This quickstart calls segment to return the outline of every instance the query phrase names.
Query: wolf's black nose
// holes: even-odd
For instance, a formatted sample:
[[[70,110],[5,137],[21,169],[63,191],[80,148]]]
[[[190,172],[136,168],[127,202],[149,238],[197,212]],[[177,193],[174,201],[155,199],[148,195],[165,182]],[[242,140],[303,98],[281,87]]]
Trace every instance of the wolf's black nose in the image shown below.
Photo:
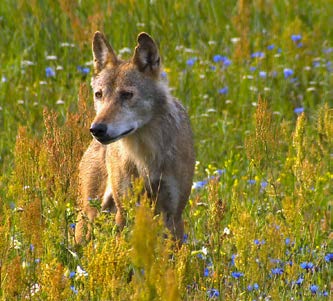
[[[98,124],[93,123],[91,126],[90,131],[95,137],[100,138],[104,137],[106,135],[107,131],[107,125],[102,123],[96,123]]]

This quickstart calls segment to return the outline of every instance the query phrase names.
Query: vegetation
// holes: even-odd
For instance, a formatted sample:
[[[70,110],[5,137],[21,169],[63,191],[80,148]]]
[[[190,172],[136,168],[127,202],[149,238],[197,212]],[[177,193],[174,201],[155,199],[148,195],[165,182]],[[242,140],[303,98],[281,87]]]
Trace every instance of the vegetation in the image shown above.
[[[126,0],[92,1],[2,0],[0,4],[0,237],[0,300],[327,300],[331,297],[332,287],[333,105],[333,8],[329,0],[274,1],[270,0],[236,1],[132,1]],[[77,214],[77,165],[91,138],[88,128],[94,114],[89,83],[92,72],[91,38],[96,29],[105,32],[118,54],[129,59],[138,32],[148,31],[159,44],[164,66],[163,76],[169,83],[174,95],[188,108],[194,132],[197,161],[193,190],[185,214],[185,234],[183,246],[178,250],[165,236],[165,230],[159,216],[154,216],[143,195],[140,207],[135,204],[141,183],[136,183],[133,195],[127,201],[127,227],[119,234],[111,214],[101,213],[94,226],[94,237],[90,243],[79,248],[74,246],[73,232]]]

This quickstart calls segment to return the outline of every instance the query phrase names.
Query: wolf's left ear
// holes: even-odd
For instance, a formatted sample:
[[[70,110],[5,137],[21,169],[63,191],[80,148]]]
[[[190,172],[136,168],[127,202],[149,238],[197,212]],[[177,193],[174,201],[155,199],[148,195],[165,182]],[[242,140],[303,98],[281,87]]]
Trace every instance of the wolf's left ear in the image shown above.
[[[134,55],[132,60],[134,64],[136,64],[139,70],[140,71],[148,75],[155,77],[159,77],[160,67],[160,58],[158,49],[154,41],[148,34],[143,32],[139,34],[137,39],[138,45],[136,46]]]

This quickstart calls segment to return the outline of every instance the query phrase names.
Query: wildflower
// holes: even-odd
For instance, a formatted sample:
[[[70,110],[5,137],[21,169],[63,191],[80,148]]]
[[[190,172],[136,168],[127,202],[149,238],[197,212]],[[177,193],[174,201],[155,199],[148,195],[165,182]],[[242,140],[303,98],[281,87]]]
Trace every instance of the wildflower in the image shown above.
[[[253,185],[257,182],[253,179],[249,179],[248,182],[248,184]]]
[[[70,271],[69,278],[74,278],[76,274],[75,270],[74,272],[73,270],[71,273]]]
[[[223,234],[228,235],[230,235],[231,232],[229,228],[227,227],[225,227],[223,233]]]
[[[204,277],[208,277],[209,275],[209,270],[210,269],[206,268],[204,270]]]
[[[203,180],[203,181],[194,182],[192,186],[193,191],[194,190],[198,190],[202,188],[207,185],[208,181],[207,180]]]
[[[325,255],[325,261],[328,262],[333,262],[333,253],[329,253]]]
[[[318,290],[318,286],[313,284],[313,285],[310,286],[310,290],[312,294],[316,294]]]
[[[77,275],[79,276],[83,276],[87,277],[88,275],[89,274],[78,265],[76,271]]]
[[[304,262],[300,264],[300,267],[308,271],[309,270],[313,268],[314,266],[315,265],[311,262]]]
[[[267,72],[265,71],[260,71],[259,73],[259,77],[264,78],[268,77],[267,76]]]
[[[288,245],[290,244],[290,238],[286,238],[285,240],[285,244]]]
[[[183,236],[183,239],[182,240],[184,244],[187,243],[188,239],[188,234],[185,233]]]
[[[228,87],[226,86],[218,90],[218,93],[221,94],[227,94],[228,92]]]
[[[90,68],[86,67],[78,66],[77,69],[82,75],[86,75],[89,74],[90,70]]]
[[[76,289],[74,285],[70,286],[70,287],[74,294],[78,294],[78,290]]]
[[[275,48],[274,44],[270,44],[272,45],[267,46],[268,51],[269,50],[273,50]]]
[[[264,52],[255,52],[251,54],[251,58],[263,58],[265,56]]]
[[[262,190],[266,188],[268,186],[268,182],[266,181],[262,181],[260,184]]]
[[[250,69],[251,72],[254,72],[257,68],[253,66],[251,66]]]
[[[193,66],[197,59],[198,58],[193,57],[195,58],[191,58],[186,61],[186,64],[189,66]]]
[[[58,105],[61,105],[65,103],[62,99],[60,99],[56,101],[57,106]]]
[[[1,81],[3,83],[4,83],[8,81],[6,77],[3,75],[2,74]]]
[[[74,223],[72,223],[68,226],[70,226],[70,229],[75,230],[76,224]]]
[[[46,77],[55,77],[56,74],[53,68],[51,67],[47,67],[46,69],[45,67]]]
[[[231,259],[231,265],[235,265],[235,259],[237,256],[237,254],[232,254]]]
[[[296,281],[295,284],[299,285],[299,286],[303,283],[304,279],[303,277],[299,277]]]
[[[272,274],[275,275],[279,275],[283,274],[284,270],[281,268],[275,268],[271,269]]]
[[[208,290],[207,291],[208,297],[211,298],[219,297],[219,295],[220,295],[218,290],[213,288]]]
[[[167,75],[166,71],[162,71],[161,73],[161,77],[164,79],[168,78],[167,77]]]
[[[47,57],[46,55],[46,60],[57,60],[57,56],[53,55],[48,55]]]
[[[213,60],[215,63],[220,62],[223,60],[221,55],[217,54],[219,55],[214,55]]]
[[[254,242],[256,245],[264,245],[265,244],[265,240],[261,240],[261,241],[257,239],[255,239]]]
[[[233,278],[238,279],[241,277],[245,276],[244,275],[243,273],[236,271],[234,272],[232,272],[231,275]]]
[[[322,294],[325,298],[326,297],[329,295],[327,291],[323,291]]]
[[[291,37],[292,41],[297,42],[301,40],[302,38],[303,37],[299,34],[295,34],[291,35]]]
[[[256,283],[252,284],[254,285],[248,285],[247,290],[249,291],[258,290],[259,289],[259,285]]]
[[[294,71],[293,70],[289,68],[285,68],[283,71],[285,79],[286,78],[288,78],[294,74]]]
[[[35,248],[33,244],[32,245],[31,243],[29,248],[31,252],[33,252]]]

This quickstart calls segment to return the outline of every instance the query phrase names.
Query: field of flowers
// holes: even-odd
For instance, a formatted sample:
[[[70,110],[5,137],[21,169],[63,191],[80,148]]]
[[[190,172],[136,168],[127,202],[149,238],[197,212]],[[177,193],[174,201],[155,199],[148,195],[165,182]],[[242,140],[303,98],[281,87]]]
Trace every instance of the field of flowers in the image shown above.
[[[333,4],[326,0],[275,1],[271,0],[178,1],[132,0],[97,1],[2,0],[0,7],[0,300],[308,300],[331,300],[333,287],[333,233],[332,228],[333,176]],[[160,216],[155,216],[142,195],[140,207],[136,205],[141,183],[134,183],[133,195],[126,200],[127,224],[121,234],[117,231],[112,214],[101,213],[94,225],[93,238],[86,246],[75,246],[73,236],[77,213],[77,165],[91,138],[88,129],[94,114],[89,84],[92,73],[91,37],[97,29],[104,32],[120,57],[130,58],[139,32],[145,31],[152,35],[159,45],[163,63],[162,77],[168,81],[173,94],[182,101],[189,113],[194,133],[197,162],[191,197],[184,213],[185,233],[182,247],[178,249],[166,236]]]

